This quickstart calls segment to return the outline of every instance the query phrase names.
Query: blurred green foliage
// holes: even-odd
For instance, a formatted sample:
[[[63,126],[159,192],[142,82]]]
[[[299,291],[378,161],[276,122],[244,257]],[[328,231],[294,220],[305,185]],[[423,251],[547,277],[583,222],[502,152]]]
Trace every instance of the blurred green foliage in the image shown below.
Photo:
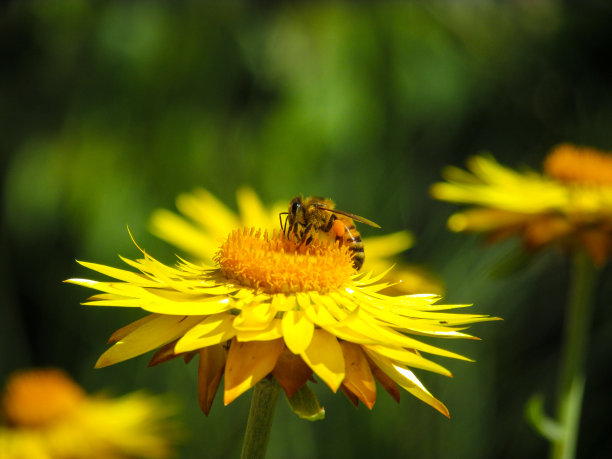
[[[466,157],[488,149],[505,165],[538,167],[548,149],[562,140],[612,149],[612,112],[611,5],[606,2],[457,2],[305,3],[95,2],[69,0],[14,2],[3,7],[0,19],[0,87],[2,202],[0,269],[0,377],[22,366],[63,366],[91,391],[106,388],[118,393],[143,387],[154,392],[172,392],[183,408],[182,418],[191,433],[179,457],[237,457],[248,408],[248,394],[225,408],[218,398],[208,419],[197,408],[195,363],[173,362],[148,370],[146,356],[98,371],[92,367],[111,331],[140,316],[141,312],[79,307],[88,292],[61,284],[62,279],[87,275],[74,258],[119,265],[116,254],[137,255],[125,228],[128,224],[139,243],[168,263],[175,252],[147,233],[147,217],[157,207],[173,208],[175,195],[203,185],[233,207],[235,189],[247,183],[269,204],[301,193],[331,196],[341,207],[376,220],[387,232],[405,228],[415,232],[418,244],[406,254],[406,261],[425,265],[445,279],[448,302],[475,302],[473,312],[502,316],[506,321],[473,327],[482,342],[447,342],[449,348],[473,357],[478,363],[445,362],[455,375],[453,380],[425,373],[422,380],[451,410],[451,421],[404,393],[399,407],[382,392],[374,410],[355,409],[340,395],[333,395],[320,384],[315,388],[328,412],[325,421],[310,424],[295,417],[283,402],[279,404],[268,457],[438,457],[442,458],[541,457],[548,447],[524,422],[524,405],[533,392],[544,391],[549,407],[556,377],[568,262],[556,252],[537,255],[519,269],[495,276],[516,257],[516,241],[488,248],[476,237],[449,234],[444,223],[454,206],[431,201],[427,192],[446,164],[462,165]],[[611,379],[612,325],[607,299],[612,295],[609,268],[603,272],[591,341],[579,457],[606,457],[612,454],[606,400]]]

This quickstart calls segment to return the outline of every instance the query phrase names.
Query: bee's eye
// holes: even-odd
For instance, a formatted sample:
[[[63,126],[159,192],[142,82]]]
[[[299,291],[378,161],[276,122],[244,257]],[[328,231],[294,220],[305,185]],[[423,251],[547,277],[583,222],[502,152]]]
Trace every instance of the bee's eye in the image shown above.
[[[297,210],[301,207],[301,203],[298,201],[294,201],[292,204],[291,211],[293,214],[297,213]]]

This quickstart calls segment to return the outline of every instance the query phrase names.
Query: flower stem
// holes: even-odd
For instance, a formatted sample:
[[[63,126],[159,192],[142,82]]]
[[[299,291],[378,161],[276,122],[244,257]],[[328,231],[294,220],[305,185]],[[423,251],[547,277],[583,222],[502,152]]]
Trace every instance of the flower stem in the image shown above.
[[[280,391],[280,387],[275,378],[268,379],[264,378],[255,385],[252,397],[241,457],[243,459],[264,459],[270,434],[273,417],[277,399]]]
[[[577,443],[583,394],[585,382],[585,358],[591,320],[594,289],[597,277],[597,272],[591,260],[585,252],[579,252],[574,255],[570,288],[565,320],[564,337],[558,399],[557,404],[557,420],[561,430],[559,438],[553,441],[551,447],[551,459],[568,459],[574,457]]]

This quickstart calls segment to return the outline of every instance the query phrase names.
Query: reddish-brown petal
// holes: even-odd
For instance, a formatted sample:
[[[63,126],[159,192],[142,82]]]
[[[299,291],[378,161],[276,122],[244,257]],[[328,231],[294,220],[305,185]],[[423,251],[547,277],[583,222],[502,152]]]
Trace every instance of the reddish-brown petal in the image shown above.
[[[398,404],[400,401],[400,393],[399,389],[394,381],[388,376],[369,358],[367,358],[371,370],[373,375],[376,379],[391,396]]]
[[[359,399],[345,384],[342,384],[340,388],[344,394],[355,407],[358,407]]]
[[[199,350],[198,387],[198,397],[200,406],[205,415],[209,414],[217,390],[224,371],[227,353],[222,344],[211,346]]]
[[[289,399],[312,377],[313,372],[311,368],[303,361],[301,357],[292,353],[286,348],[285,348],[279,357],[273,372],[274,375],[285,392]]]
[[[178,340],[176,340],[165,345],[158,349],[149,362],[148,367],[152,367],[168,361],[173,359],[183,354],[174,354],[174,346]]]

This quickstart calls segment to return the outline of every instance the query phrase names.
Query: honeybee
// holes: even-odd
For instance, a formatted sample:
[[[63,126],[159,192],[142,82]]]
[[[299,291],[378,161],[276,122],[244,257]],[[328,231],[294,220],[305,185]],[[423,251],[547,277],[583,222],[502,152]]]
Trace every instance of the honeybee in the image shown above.
[[[357,271],[362,267],[365,258],[364,247],[360,234],[356,228],[354,221],[364,223],[380,229],[378,224],[359,216],[343,211],[334,208],[335,204],[329,199],[314,197],[303,198],[299,196],[292,199],[289,205],[288,212],[283,212],[278,215],[281,222],[281,229],[286,236],[293,234],[297,237],[300,245],[311,243],[316,232],[323,232],[335,237],[341,244],[347,244],[348,248],[352,253],[353,267]],[[282,219],[282,215],[286,215],[284,225]]]

